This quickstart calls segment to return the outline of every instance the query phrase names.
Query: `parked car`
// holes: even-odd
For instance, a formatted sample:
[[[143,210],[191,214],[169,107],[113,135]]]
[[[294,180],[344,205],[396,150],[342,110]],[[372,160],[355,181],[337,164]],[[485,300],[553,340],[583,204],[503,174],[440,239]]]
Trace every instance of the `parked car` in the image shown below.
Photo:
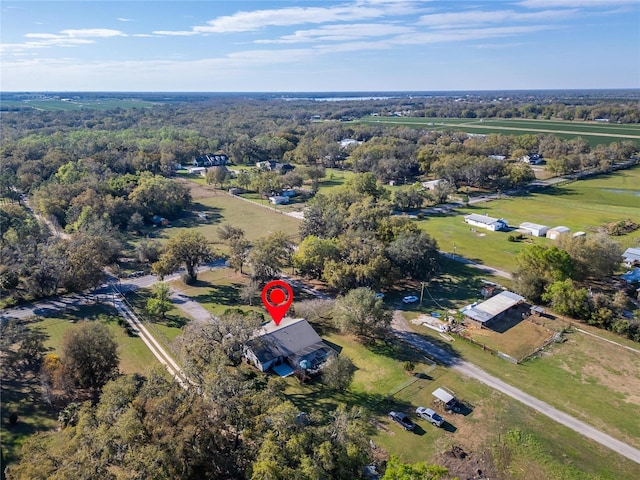
[[[376,299],[383,299],[385,296],[385,294],[383,293],[376,293],[375,296]]]
[[[418,301],[419,300],[417,296],[409,295],[411,296],[405,296],[402,300],[404,304],[414,303]]]
[[[400,424],[406,430],[411,431],[415,429],[416,425],[408,416],[407,414],[401,412],[389,411],[389,417],[393,420]]]
[[[416,414],[420,417],[428,421],[437,427],[441,427],[445,420],[440,416],[433,410],[428,408],[422,407],[418,407],[416,410]]]

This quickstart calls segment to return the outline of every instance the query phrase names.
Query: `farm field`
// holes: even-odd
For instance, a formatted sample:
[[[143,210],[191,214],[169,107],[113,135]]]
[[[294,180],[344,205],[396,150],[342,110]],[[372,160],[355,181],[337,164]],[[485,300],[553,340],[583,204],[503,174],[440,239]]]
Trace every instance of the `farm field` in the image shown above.
[[[60,99],[49,99],[47,100],[3,100],[3,106],[11,108],[31,108],[42,111],[63,111],[87,109],[96,110],[105,110],[117,108],[146,108],[158,105],[158,103],[140,100],[105,99],[97,100],[92,100],[88,99],[63,101]]]
[[[364,123],[406,126],[416,128],[425,128],[435,130],[452,129],[481,134],[500,133],[514,135],[545,133],[553,134],[563,138],[573,138],[581,136],[592,146],[599,144],[608,144],[615,141],[630,140],[640,142],[640,125],[634,124],[626,124],[622,125],[603,123],[549,120],[511,119],[500,119],[496,118],[484,119],[400,117],[365,117],[357,121]]]

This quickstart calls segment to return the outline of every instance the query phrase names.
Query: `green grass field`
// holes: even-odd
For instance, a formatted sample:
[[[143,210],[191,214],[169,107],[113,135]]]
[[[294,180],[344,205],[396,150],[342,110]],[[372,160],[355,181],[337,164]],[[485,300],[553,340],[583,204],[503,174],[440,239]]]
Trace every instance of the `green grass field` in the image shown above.
[[[568,226],[572,232],[583,231],[593,235],[603,224],[628,219],[640,224],[640,166],[591,179],[577,181],[524,196],[507,198],[478,204],[474,206],[458,209],[455,214],[426,217],[417,221],[420,227],[436,239],[441,250],[452,253],[455,246],[456,254],[481,263],[510,271],[516,268],[515,259],[519,251],[530,243],[552,244],[551,239],[531,237],[525,242],[508,242],[508,232],[492,232],[477,228],[473,231],[468,224],[464,223],[463,216],[470,213],[479,213],[498,218],[505,218],[513,228],[525,221],[554,227],[560,225]],[[640,230],[614,239],[625,247],[635,245],[640,235]]]
[[[123,327],[117,324],[117,315],[110,305],[98,305],[82,307],[49,317],[44,317],[39,321],[30,324],[30,328],[35,328],[44,332],[47,337],[44,345],[51,351],[58,353],[65,333],[80,319],[87,319],[91,321],[102,321],[113,335],[119,347],[120,367],[121,372],[126,374],[135,373],[145,374],[150,366],[158,365],[155,358],[139,337],[127,335]]]
[[[356,122],[377,125],[381,124],[388,125],[406,126],[414,128],[424,128],[432,130],[460,130],[470,133],[488,134],[497,133],[512,135],[520,135],[530,133],[550,133],[568,139],[581,136],[592,146],[599,144],[608,144],[615,141],[630,140],[640,143],[640,125],[634,124],[627,124],[623,125],[603,123],[553,120],[503,119],[494,118],[486,119],[438,118],[404,117],[364,117]]]
[[[640,397],[637,393],[640,389],[640,354],[625,349],[597,338],[576,332],[568,335],[566,343],[554,344],[540,356],[519,365],[511,364],[462,339],[456,339],[449,347],[466,359],[480,366],[489,373],[526,392],[576,417],[613,436],[640,448],[640,424],[628,420],[637,417],[636,413],[640,407]],[[436,333],[420,327],[415,327],[422,334],[441,344],[442,340]],[[559,329],[565,326],[559,321],[548,320],[548,328]],[[618,338],[614,341],[627,345],[633,344]],[[600,335],[600,330],[585,328]]]
[[[217,230],[221,225],[227,223],[243,229],[247,239],[251,241],[277,231],[283,231],[297,242],[300,220],[283,214],[273,209],[258,207],[250,202],[241,199],[206,187],[195,186],[192,190],[193,198],[193,214],[177,221],[172,222],[173,227],[156,230],[157,238],[166,239],[182,230],[196,228],[208,239],[213,242],[219,242]],[[203,221],[197,217],[196,213],[205,213],[207,218]]]

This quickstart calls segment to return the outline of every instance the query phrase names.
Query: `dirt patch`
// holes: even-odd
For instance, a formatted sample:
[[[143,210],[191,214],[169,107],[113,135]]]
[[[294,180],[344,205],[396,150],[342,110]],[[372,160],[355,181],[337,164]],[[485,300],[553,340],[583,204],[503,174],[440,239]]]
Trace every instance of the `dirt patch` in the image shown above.
[[[194,182],[183,180],[181,180],[190,190],[193,201],[194,200],[205,198],[209,198],[219,196],[226,195],[225,191],[217,190],[213,189],[212,187],[204,186]]]
[[[640,225],[636,223],[629,219],[619,221],[607,223],[602,227],[604,231],[610,235],[616,236],[620,236],[625,235],[634,231],[640,228]]]
[[[479,452],[466,451],[460,446],[454,445],[438,457],[436,463],[447,468],[449,472],[449,478],[457,478],[461,480],[499,479],[504,478],[499,475],[497,470],[494,465],[491,453],[487,451]]]
[[[521,359],[529,355],[544,344],[551,336],[553,332],[547,328],[536,324],[532,322],[520,320],[510,328],[502,332],[498,332],[491,329],[471,329],[467,330],[467,334],[474,340],[483,344],[492,349],[503,352],[517,359]]]
[[[370,423],[380,430],[391,436],[395,436],[395,432],[390,429],[385,425],[381,422],[374,418],[370,419]]]

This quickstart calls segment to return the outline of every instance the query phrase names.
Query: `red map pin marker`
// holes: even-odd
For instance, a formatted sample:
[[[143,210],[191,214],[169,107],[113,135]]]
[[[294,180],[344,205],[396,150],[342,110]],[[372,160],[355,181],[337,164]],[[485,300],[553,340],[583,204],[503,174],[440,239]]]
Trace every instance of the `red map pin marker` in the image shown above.
[[[277,327],[287,311],[293,300],[293,292],[290,286],[285,282],[281,280],[275,280],[270,282],[263,288],[261,297],[263,303],[276,325]]]

